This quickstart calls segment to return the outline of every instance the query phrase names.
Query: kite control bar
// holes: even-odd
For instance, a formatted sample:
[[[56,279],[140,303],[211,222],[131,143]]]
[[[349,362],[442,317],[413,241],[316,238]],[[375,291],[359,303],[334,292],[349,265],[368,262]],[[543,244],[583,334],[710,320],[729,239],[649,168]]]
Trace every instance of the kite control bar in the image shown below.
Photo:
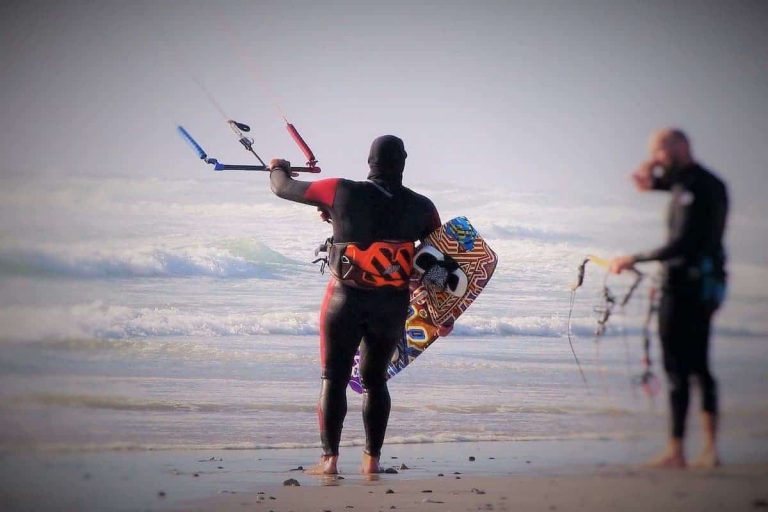
[[[256,165],[224,164],[218,161],[216,158],[210,157],[200,145],[183,126],[178,126],[177,130],[179,134],[193,149],[197,153],[198,157],[206,163],[212,165],[215,171],[233,170],[252,171],[268,171],[269,169],[260,157],[255,152],[252,147],[254,140],[244,136],[242,132],[246,132],[251,129],[247,125],[233,121],[229,121],[231,127],[240,140],[245,149],[255,155],[262,165]],[[321,168],[311,165],[317,162],[309,149],[309,153],[312,157],[308,163],[311,166],[305,167],[291,167],[290,172],[321,173]],[[308,148],[304,142],[302,149],[304,152],[304,146]]]

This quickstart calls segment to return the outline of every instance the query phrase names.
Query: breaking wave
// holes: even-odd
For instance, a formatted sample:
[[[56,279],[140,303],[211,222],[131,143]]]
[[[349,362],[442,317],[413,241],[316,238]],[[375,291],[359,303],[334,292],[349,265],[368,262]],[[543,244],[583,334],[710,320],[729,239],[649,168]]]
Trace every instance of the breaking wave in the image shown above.
[[[589,237],[574,233],[570,233],[542,228],[518,225],[508,225],[497,223],[493,223],[489,228],[483,229],[482,235],[488,239],[517,240],[524,239],[547,243],[557,243],[561,242],[580,243],[587,243],[592,241]]]
[[[52,276],[80,278],[149,277],[178,277],[205,276],[223,278],[274,278],[280,275],[280,269],[287,265],[298,265],[295,261],[284,256],[264,244],[253,239],[227,240],[214,244],[179,247],[132,247],[128,249],[107,249],[84,246],[41,246],[29,248],[17,247],[0,248],[0,274],[13,275]]]
[[[22,341],[117,340],[167,337],[213,337],[267,335],[319,335],[319,319],[316,311],[245,313],[215,313],[197,310],[186,310],[173,307],[132,307],[106,304],[100,301],[70,306],[36,307],[13,306],[0,309],[0,339]],[[510,317],[484,316],[467,314],[458,321],[451,336],[458,337],[533,337],[556,338],[568,335],[566,319],[558,315],[546,316]],[[716,327],[717,334],[735,337],[767,337],[766,331],[725,324]],[[596,324],[592,317],[579,317],[572,321],[572,334],[577,337],[592,337]],[[638,323],[621,328],[618,324],[609,326],[606,336],[640,335],[641,329]]]
[[[196,311],[186,311],[175,308],[133,308],[125,306],[105,304],[97,301],[92,303],[63,307],[32,308],[28,307],[11,307],[0,310],[0,339],[29,341],[46,340],[66,340],[87,338],[118,339],[175,336],[194,336],[209,337],[276,334],[291,335],[318,334],[318,315],[313,312],[271,312],[258,314],[246,313],[215,314]]]

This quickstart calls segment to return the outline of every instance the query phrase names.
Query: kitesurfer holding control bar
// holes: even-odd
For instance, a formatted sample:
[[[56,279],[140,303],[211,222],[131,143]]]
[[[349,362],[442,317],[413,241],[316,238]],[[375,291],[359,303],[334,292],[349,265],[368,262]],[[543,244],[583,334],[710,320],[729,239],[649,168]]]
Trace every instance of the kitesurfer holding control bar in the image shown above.
[[[413,267],[414,241],[423,239],[442,224],[433,202],[401,185],[406,155],[402,140],[391,134],[374,139],[368,160],[370,170],[366,182],[341,179],[323,179],[312,183],[291,179],[289,162],[275,158],[269,164],[272,191],[281,198],[318,207],[333,223],[333,237],[328,246],[328,264],[332,274],[320,312],[322,384],[318,413],[323,453],[319,464],[308,471],[315,474],[334,474],[338,472],[337,464],[342,427],[347,410],[346,391],[357,349],[361,351],[360,369],[363,388],[363,418],[366,436],[362,468],[363,473],[381,472],[379,461],[391,406],[386,380],[386,368],[403,333],[409,301],[409,281]]]

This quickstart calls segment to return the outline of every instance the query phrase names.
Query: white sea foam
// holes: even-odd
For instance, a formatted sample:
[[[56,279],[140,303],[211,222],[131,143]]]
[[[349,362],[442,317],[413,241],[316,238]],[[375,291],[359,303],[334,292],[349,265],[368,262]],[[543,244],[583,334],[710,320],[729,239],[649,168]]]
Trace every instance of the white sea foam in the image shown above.
[[[533,240],[546,243],[563,242],[586,243],[591,241],[589,237],[575,233],[564,232],[536,226],[514,225],[494,222],[486,229],[482,229],[482,236],[487,239],[522,240],[520,239]]]
[[[311,311],[289,311],[214,313],[203,310],[190,310],[173,307],[132,307],[95,301],[71,306],[54,306],[42,307],[12,306],[0,309],[0,339],[20,341],[54,341],[84,339],[116,340],[173,337],[214,337],[268,335],[319,335],[318,313]],[[558,315],[517,317],[499,317],[491,315],[467,315],[458,320],[451,337],[540,337],[555,338],[567,335],[567,325],[564,317]],[[717,325],[717,331],[728,336],[755,337],[767,336],[765,331],[730,324]],[[579,337],[592,337],[596,324],[593,317],[579,317],[572,320],[572,335]],[[641,332],[640,325],[621,327],[613,325],[606,331],[606,336],[637,335]]]
[[[319,442],[287,442],[265,443],[244,442],[216,443],[188,443],[180,440],[176,443],[107,442],[103,443],[37,443],[21,446],[24,448],[42,452],[63,453],[95,452],[100,451],[121,451],[208,450],[270,450],[315,449],[322,447]],[[580,432],[558,435],[513,435],[497,433],[478,433],[431,432],[406,436],[391,436],[386,439],[387,445],[441,444],[450,443],[499,442],[521,442],[625,439],[640,436],[642,433],[614,432],[602,433]],[[341,440],[340,447],[355,447],[366,446],[363,439]],[[11,449],[18,449],[19,445],[11,446],[4,446],[0,444],[0,448]]]
[[[0,339],[21,340],[62,340],[82,338],[120,339],[174,336],[232,336],[274,334],[318,334],[318,314],[311,312],[271,312],[256,314],[248,312],[223,314],[206,313],[199,311],[186,311],[175,308],[134,308],[118,305],[110,305],[98,301],[66,307],[12,307],[0,309]]]
[[[456,323],[453,334],[459,336],[528,336],[559,337],[566,331],[563,319],[557,316],[541,317],[499,317],[472,315],[468,314]],[[588,331],[580,326],[576,328],[580,333],[586,334]]]
[[[207,276],[226,278],[272,278],[279,274],[281,266],[297,264],[292,260],[285,257],[265,244],[253,239],[224,240],[202,245],[169,246],[165,244],[107,248],[86,244],[63,245],[39,244],[25,247],[9,244],[0,247],[0,273],[49,276],[62,276],[79,278],[138,277],[174,277]]]

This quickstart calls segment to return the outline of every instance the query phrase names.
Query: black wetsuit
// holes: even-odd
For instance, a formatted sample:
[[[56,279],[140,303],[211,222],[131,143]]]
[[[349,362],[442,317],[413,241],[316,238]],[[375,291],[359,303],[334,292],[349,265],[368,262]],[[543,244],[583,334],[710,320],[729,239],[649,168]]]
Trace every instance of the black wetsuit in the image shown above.
[[[324,455],[337,455],[344,418],[347,412],[346,391],[357,349],[361,349],[360,372],[364,390],[363,417],[366,434],[366,453],[378,457],[383,443],[391,405],[386,382],[386,368],[403,333],[409,301],[409,289],[352,287],[333,277],[329,284],[322,305],[320,323],[322,387],[318,412]],[[293,180],[285,171],[275,170],[270,174],[272,191],[281,198],[315,206],[330,214],[333,224],[333,239],[335,243],[354,243],[362,249],[379,240],[410,242],[423,239],[441,224],[437,211],[430,200],[401,185],[406,154],[401,141],[392,135],[375,139],[369,159],[370,171],[367,181],[359,182],[342,179],[326,179],[310,183]]]
[[[672,437],[683,438],[685,431],[685,423],[689,401],[689,379],[693,374],[697,379],[702,389],[702,411],[717,415],[718,407],[716,383],[709,369],[708,352],[711,317],[724,298],[726,278],[723,238],[728,210],[728,196],[725,184],[712,173],[697,164],[673,170],[664,177],[654,179],[654,189],[670,191],[672,195],[668,216],[668,242],[656,250],[636,255],[636,261],[658,260],[664,262],[663,292],[659,309],[659,331],[662,345],[664,365],[669,383]]]

